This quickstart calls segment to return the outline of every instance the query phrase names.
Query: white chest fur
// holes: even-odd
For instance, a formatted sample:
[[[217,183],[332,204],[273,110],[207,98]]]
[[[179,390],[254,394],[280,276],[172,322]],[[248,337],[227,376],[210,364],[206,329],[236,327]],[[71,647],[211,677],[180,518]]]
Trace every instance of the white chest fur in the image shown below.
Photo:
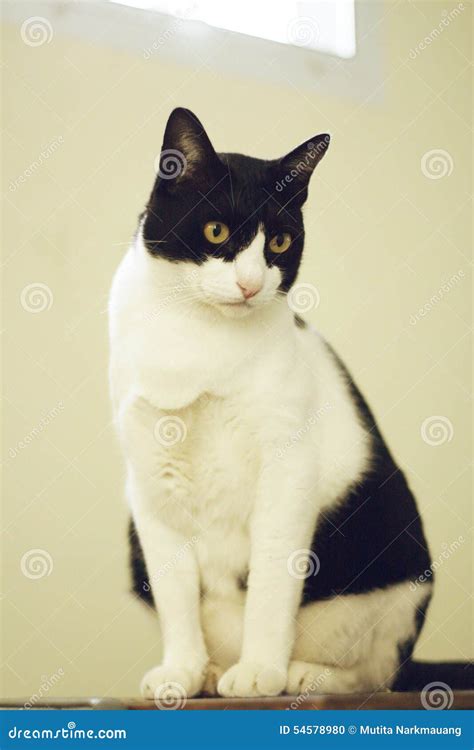
[[[183,412],[183,421],[189,423],[192,433],[187,435],[191,486],[184,500],[185,510],[181,522],[194,539],[194,549],[199,565],[202,589],[207,593],[232,597],[240,595],[239,584],[248,572],[250,547],[249,530],[249,520],[254,502],[261,463],[261,454],[251,436],[251,421],[243,414],[238,398],[204,395]]]
[[[321,338],[309,329],[297,329],[286,301],[276,300],[243,320],[226,319],[215,311],[202,308],[186,291],[186,276],[193,273],[193,264],[173,264],[148,256],[139,240],[126,256],[115,277],[110,300],[111,356],[110,379],[117,427],[123,443],[128,472],[128,495],[133,512],[158,513],[192,545],[199,564],[201,583],[208,590],[238,593],[238,579],[247,573],[250,552],[249,527],[260,473],[273,464],[284,465],[286,476],[294,478],[304,465],[301,481],[309,501],[318,509],[336,501],[367,468],[371,447],[351,399],[347,385]],[[171,418],[178,427],[178,440],[160,439],[158,426]]]

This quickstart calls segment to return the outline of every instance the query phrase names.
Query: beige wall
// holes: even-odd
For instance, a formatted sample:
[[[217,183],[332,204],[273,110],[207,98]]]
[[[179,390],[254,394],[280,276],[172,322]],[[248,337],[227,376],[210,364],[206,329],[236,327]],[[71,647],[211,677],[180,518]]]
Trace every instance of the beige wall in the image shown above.
[[[317,132],[332,132],[334,142],[313,183],[307,207],[307,248],[300,279],[318,287],[321,304],[308,315],[342,354],[372,406],[386,436],[417,494],[435,560],[442,555],[435,595],[418,653],[427,658],[467,658],[470,654],[471,527],[470,346],[469,270],[470,228],[470,3],[418,56],[409,54],[455,4],[388,2],[381,6],[383,19],[361,44],[377,39],[383,84],[365,98],[299,90],[294,71],[279,85],[203,67],[197,72],[157,53],[151,61],[127,51],[55,33],[51,42],[33,48],[22,41],[18,24],[4,26],[4,194],[5,198],[4,277],[4,382],[3,619],[4,694],[31,696],[45,678],[60,673],[49,695],[135,694],[142,672],[160,657],[156,620],[128,595],[122,465],[111,427],[107,388],[107,294],[111,277],[129,239],[152,182],[153,168],[168,113],[175,104],[192,108],[204,122],[217,148],[275,157]],[[432,180],[420,169],[423,156],[433,149],[443,149],[442,162],[450,174]],[[32,579],[25,552],[38,548],[50,575]],[[421,425],[431,416],[442,418],[441,434],[422,440]],[[447,289],[422,319],[411,318],[450,279]],[[284,57],[288,48],[272,44],[272,55]],[[354,75],[350,62],[340,69],[344,77]],[[25,288],[40,283],[48,287],[34,291]]]

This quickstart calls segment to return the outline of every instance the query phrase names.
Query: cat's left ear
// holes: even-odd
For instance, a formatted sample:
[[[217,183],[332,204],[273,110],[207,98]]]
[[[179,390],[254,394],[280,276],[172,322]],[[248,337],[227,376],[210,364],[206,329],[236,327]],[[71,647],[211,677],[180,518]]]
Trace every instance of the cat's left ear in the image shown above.
[[[330,134],[321,134],[315,136],[302,144],[281,159],[278,165],[278,181],[276,185],[276,189],[279,193],[289,188],[294,195],[295,199],[302,203],[306,200],[309,181],[312,175],[314,170],[325,154],[329,146],[330,140]]]
[[[199,181],[203,181],[222,166],[202,124],[199,120],[190,110],[183,108],[175,108],[170,115],[165,130],[164,138],[159,163],[159,176],[162,182],[169,187],[193,179]]]

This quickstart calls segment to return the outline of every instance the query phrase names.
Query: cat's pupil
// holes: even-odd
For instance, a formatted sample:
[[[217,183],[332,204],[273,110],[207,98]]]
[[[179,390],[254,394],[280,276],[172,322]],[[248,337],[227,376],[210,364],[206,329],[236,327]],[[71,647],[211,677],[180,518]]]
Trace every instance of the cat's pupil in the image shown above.
[[[278,236],[277,234],[276,242],[279,247],[281,247],[284,243],[284,236],[283,234],[279,234]]]
[[[221,224],[215,224],[212,231],[214,237],[216,237],[216,238],[221,234],[222,228]]]

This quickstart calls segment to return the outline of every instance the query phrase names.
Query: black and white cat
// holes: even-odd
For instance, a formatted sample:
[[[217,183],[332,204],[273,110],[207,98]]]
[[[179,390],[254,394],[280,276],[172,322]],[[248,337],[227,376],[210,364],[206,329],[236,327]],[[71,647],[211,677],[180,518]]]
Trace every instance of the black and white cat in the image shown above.
[[[406,481],[387,448],[369,410],[343,365],[322,337],[295,315],[287,295],[295,281],[304,248],[303,208],[311,175],[329,146],[329,135],[318,135],[279,160],[266,161],[237,154],[217,154],[198,119],[182,108],[172,111],[166,129],[158,176],[134,241],[115,275],[110,297],[111,389],[116,423],[127,465],[126,492],[132,515],[131,538],[135,591],[155,604],[160,617],[164,650],[162,663],[145,674],[141,691],[148,697],[176,690],[176,682],[189,697],[204,690],[224,696],[265,696],[317,692],[332,693],[380,690],[395,685],[401,662],[409,662],[431,594],[432,584],[416,582],[431,563],[415,502]]]

